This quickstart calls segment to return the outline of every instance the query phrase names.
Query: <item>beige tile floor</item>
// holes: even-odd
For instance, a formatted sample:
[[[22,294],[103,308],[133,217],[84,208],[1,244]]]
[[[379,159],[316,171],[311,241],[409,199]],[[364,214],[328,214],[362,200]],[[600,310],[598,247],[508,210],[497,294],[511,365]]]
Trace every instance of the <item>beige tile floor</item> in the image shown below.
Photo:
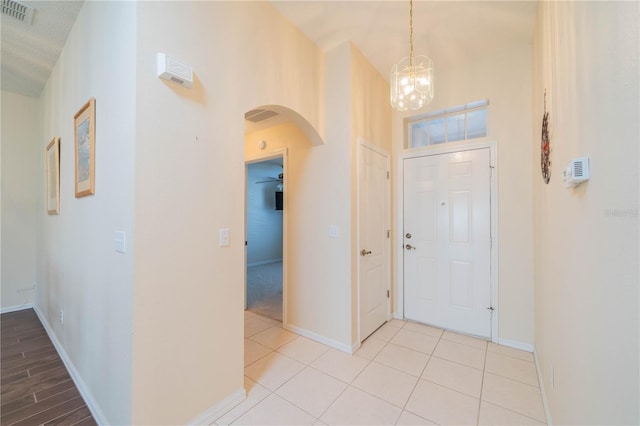
[[[247,399],[217,420],[215,424],[262,425],[354,425],[358,424],[385,425],[428,425],[433,424],[478,425],[545,425],[545,415],[532,354],[462,335],[410,322],[392,320],[374,333],[353,356],[282,329],[280,323],[246,311],[245,318],[245,385]]]

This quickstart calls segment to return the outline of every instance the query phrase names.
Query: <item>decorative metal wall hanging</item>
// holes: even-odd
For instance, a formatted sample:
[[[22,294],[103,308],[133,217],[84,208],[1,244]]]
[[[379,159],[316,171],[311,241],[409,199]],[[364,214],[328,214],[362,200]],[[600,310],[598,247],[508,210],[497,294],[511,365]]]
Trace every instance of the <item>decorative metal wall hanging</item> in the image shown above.
[[[542,123],[541,142],[541,166],[542,176],[545,183],[548,184],[550,180],[551,171],[550,152],[549,124],[549,113],[546,108],[546,89],[544,95],[544,111]]]

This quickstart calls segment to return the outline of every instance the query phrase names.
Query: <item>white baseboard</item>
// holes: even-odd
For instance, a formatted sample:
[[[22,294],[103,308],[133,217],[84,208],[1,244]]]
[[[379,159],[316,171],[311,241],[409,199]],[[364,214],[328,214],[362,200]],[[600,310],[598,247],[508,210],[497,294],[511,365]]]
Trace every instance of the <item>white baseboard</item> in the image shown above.
[[[111,424],[106,417],[93,395],[70,359],[64,348],[58,340],[50,325],[43,314],[40,311],[35,304],[33,308],[41,322],[70,375],[78,390],[98,425],[107,425]]]
[[[240,403],[246,399],[246,392],[244,388],[241,389],[228,396],[218,403],[210,408],[188,423],[190,425],[209,425],[214,423],[219,418]]]
[[[515,341],[507,339],[499,338],[497,343],[501,345],[533,353],[534,351],[534,345],[517,341]]]
[[[26,303],[28,304],[24,304],[7,307],[1,309],[0,312],[1,314],[19,311],[22,310],[30,309],[34,307],[33,303]]]
[[[354,348],[351,346],[326,337],[296,326],[291,325],[287,324],[285,328],[290,331],[294,332],[300,335],[344,352],[351,354],[354,352]]]
[[[545,410],[546,422],[548,426],[553,426],[551,414],[545,389],[542,373],[539,362],[537,352],[534,350],[533,352],[538,378],[544,410]]]
[[[278,262],[282,262],[284,260],[281,258],[277,258],[279,259],[272,259],[268,260],[260,261],[255,262],[247,263],[247,267],[250,267],[262,265],[272,263]]]

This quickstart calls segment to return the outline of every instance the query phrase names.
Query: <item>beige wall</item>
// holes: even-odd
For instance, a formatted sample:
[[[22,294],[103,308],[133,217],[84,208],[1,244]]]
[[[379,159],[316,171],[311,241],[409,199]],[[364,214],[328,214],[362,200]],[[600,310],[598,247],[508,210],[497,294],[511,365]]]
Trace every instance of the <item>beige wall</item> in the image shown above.
[[[387,151],[391,152],[390,121],[390,108],[388,104],[388,85],[355,47],[347,43],[330,50],[326,55],[327,121],[325,145],[314,146],[296,125],[288,123],[246,135],[245,155],[249,159],[287,148],[288,152],[287,218],[289,222],[287,232],[287,321],[290,328],[320,339],[348,351],[358,346],[357,268],[356,165],[357,139],[361,138]],[[340,238],[329,238],[329,226],[340,226]],[[267,148],[262,152],[257,146],[261,140],[267,141]]]
[[[350,180],[351,162],[349,152],[349,81],[348,77],[349,63],[349,45],[345,44],[327,53],[325,58],[326,72],[327,125],[325,143],[315,147],[301,129],[292,123],[282,125],[247,135],[245,153],[248,158],[287,147],[289,158],[286,194],[287,208],[287,324],[290,329],[321,339],[344,350],[350,350],[352,343],[351,325],[350,213],[350,187],[344,183]],[[339,226],[340,238],[329,238],[329,226]],[[267,141],[267,148],[264,153],[256,147],[261,139]]]
[[[552,173],[549,185],[543,184],[538,167],[533,170],[536,241],[536,350],[553,423],[558,424],[636,424],[640,423],[639,404],[639,234],[638,217],[639,195],[639,95],[638,74],[639,6],[637,2],[541,2],[539,6],[534,48],[534,101],[533,162],[539,162],[539,135],[543,109],[543,91],[548,90],[547,102],[551,117]],[[571,158],[590,156],[591,180],[575,189],[565,189],[560,175]],[[552,368],[555,373],[555,387],[551,382]]]
[[[358,137],[371,144],[390,154],[392,149],[391,130],[391,107],[389,101],[389,85],[383,76],[369,63],[365,57],[355,46],[351,44],[351,57],[350,68],[351,80],[351,117],[352,139],[353,149],[357,148],[356,141]],[[355,155],[355,149],[352,154]]]
[[[43,108],[43,136],[38,143],[38,257],[37,261],[38,281],[36,304],[77,371],[92,404],[97,410],[98,421],[113,424],[126,424],[130,422],[133,261],[134,154],[135,98],[136,19],[136,4],[129,2],[87,2],[83,7],[41,97]],[[95,195],[76,199],[74,195],[74,114],[93,96],[96,100],[96,178]],[[47,216],[45,205],[45,146],[55,136],[61,137],[60,180],[61,207],[59,216]],[[115,253],[113,237],[116,230],[127,232],[128,250],[126,254]],[[64,309],[64,325],[59,322],[59,311]]]
[[[289,204],[291,217],[288,247],[297,257],[290,265],[289,324],[348,348],[357,344],[355,164],[358,137],[399,155],[404,140],[402,119],[410,114],[394,113],[391,134],[386,83],[351,44],[344,44],[324,54],[266,2],[86,3],[40,101],[44,119],[35,152],[38,158],[37,189],[37,306],[54,331],[108,423],[168,424],[188,422],[242,388],[242,325],[244,248],[244,159],[262,138],[270,148],[288,147],[290,155]],[[638,57],[638,7],[637,3],[541,3],[540,7],[532,61],[530,44],[494,46],[481,59],[453,58],[436,50],[436,98],[427,110],[436,110],[484,98],[490,99],[490,140],[498,141],[499,247],[499,339],[530,345],[534,344],[534,285],[535,281],[535,343],[553,419],[557,423],[638,423]],[[97,194],[80,200],[73,197],[73,114],[92,95],[97,102]],[[312,147],[309,139],[289,123],[261,134],[244,135],[244,112],[263,105],[281,105],[296,111],[319,132],[325,144]],[[44,146],[55,135],[61,135],[61,216],[47,216],[44,207]],[[542,89],[550,89],[554,146],[552,183],[542,185],[537,167]],[[195,88],[183,89],[155,77],[155,54],[162,51],[194,66]],[[560,171],[572,157],[590,155],[594,180],[575,190],[566,190],[560,180]],[[130,249],[125,255],[113,252],[113,231],[126,230]],[[231,246],[217,247],[219,228],[231,229]],[[5,159],[3,155],[3,248],[5,244]],[[5,95],[3,91],[2,149],[5,153]],[[340,226],[340,239],[328,238],[328,227]],[[5,254],[3,249],[2,296],[5,308]],[[65,326],[58,322],[59,309],[65,309]],[[550,386],[550,369],[555,369],[555,387]]]
[[[533,267],[532,189],[531,102],[531,44],[513,44],[505,40],[504,45],[489,47],[487,53],[478,59],[470,61],[463,55],[450,58],[450,52],[429,52],[435,64],[435,100],[421,114],[484,99],[490,99],[488,140],[497,140],[498,150],[498,262],[498,290],[499,340],[519,344],[532,348],[534,338]],[[411,112],[399,113],[394,111],[393,132],[394,154],[400,154],[404,143],[404,133],[403,118],[412,116]],[[401,309],[396,301],[396,311]]]
[[[36,255],[37,216],[41,213],[37,208],[38,190],[43,183],[37,167],[37,160],[43,150],[41,138],[41,109],[38,100],[9,92],[2,91],[1,95],[1,199],[1,278],[1,306],[2,310],[19,308],[33,303],[36,283],[36,271],[35,267]]]
[[[243,388],[244,188],[244,113],[260,105],[281,105],[294,110],[321,131],[323,120],[323,58],[320,50],[265,2],[140,2],[138,6],[138,47],[135,198],[136,256],[135,268],[132,421],[139,424],[183,424],[201,415]],[[156,52],[164,52],[194,67],[195,84],[192,89],[182,88],[155,77]],[[230,247],[218,247],[219,228],[230,228]]]
[[[351,107],[350,111],[351,123],[351,206],[352,233],[351,237],[352,303],[352,337],[354,344],[359,344],[358,337],[362,339],[368,336],[358,336],[358,305],[359,301],[358,290],[358,268],[361,255],[357,252],[358,244],[359,219],[357,213],[358,155],[359,143],[363,142],[377,147],[391,157],[392,149],[391,124],[391,109],[389,101],[389,86],[387,82],[356,47],[351,44],[350,55]],[[394,217],[389,213],[392,224]],[[389,285],[392,279],[389,275]]]
[[[343,208],[348,197],[348,187],[341,186],[341,181],[348,172],[348,162],[335,161],[335,152],[341,148],[328,139],[326,145],[314,146],[299,128],[294,123],[287,123],[246,135],[245,155],[248,159],[266,155],[286,148],[288,155],[286,197],[287,240],[286,245],[287,259],[286,263],[287,289],[287,327],[320,339],[346,350],[351,346],[350,329],[344,325],[350,323],[350,289],[348,256],[350,248],[349,235],[344,233],[349,229],[348,210]],[[328,229],[334,225],[340,227],[340,238],[329,238]],[[267,147],[263,152],[257,147],[261,140],[267,141]]]

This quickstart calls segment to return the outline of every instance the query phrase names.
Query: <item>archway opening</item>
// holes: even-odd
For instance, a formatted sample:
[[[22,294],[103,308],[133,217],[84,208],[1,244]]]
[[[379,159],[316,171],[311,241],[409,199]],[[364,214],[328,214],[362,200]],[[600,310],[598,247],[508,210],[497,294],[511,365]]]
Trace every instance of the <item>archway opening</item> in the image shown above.
[[[258,315],[268,320],[281,322],[283,328],[287,328],[289,299],[289,272],[299,259],[295,252],[300,250],[299,227],[304,221],[300,195],[304,195],[310,191],[306,165],[313,148],[325,144],[318,132],[304,117],[287,107],[275,105],[264,105],[245,112],[245,260],[245,308],[249,313]]]

